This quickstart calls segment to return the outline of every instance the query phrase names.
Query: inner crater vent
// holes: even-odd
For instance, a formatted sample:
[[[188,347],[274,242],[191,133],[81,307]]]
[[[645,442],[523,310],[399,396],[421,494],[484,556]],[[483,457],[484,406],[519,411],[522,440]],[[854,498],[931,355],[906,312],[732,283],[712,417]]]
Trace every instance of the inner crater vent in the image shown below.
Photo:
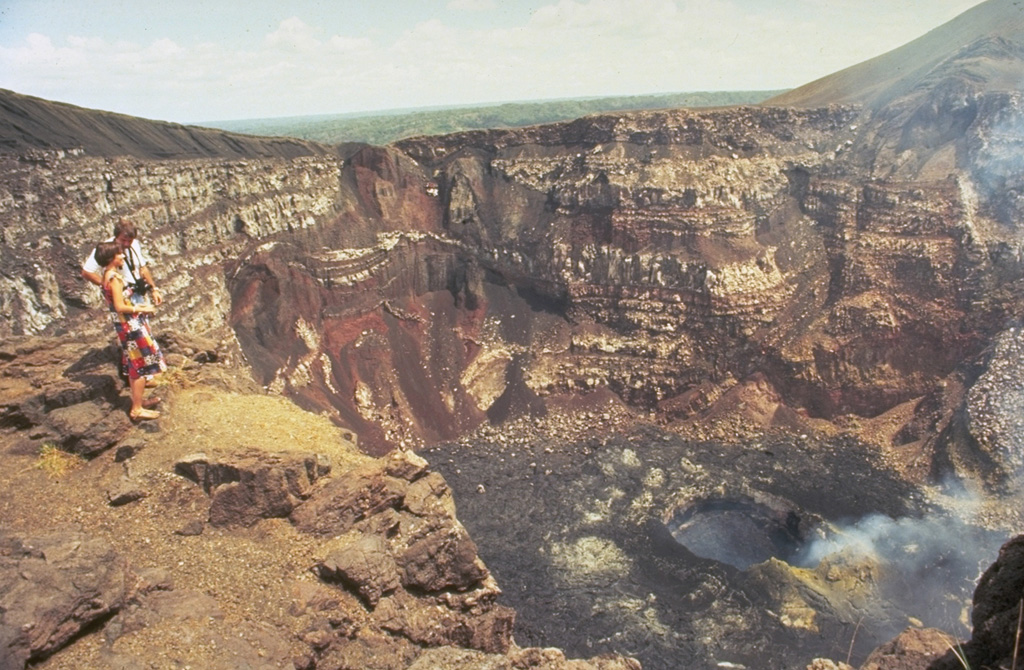
[[[808,522],[794,511],[787,509],[777,509],[749,499],[721,498],[700,501],[677,509],[667,526],[676,541],[697,556],[728,564],[743,570],[772,558],[792,563],[800,556],[808,530]]]

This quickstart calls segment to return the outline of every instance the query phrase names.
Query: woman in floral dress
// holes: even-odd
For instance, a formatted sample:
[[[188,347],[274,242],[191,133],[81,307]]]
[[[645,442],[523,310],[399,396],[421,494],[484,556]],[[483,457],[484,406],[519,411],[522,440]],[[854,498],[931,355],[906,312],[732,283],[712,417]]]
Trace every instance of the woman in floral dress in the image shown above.
[[[103,242],[96,247],[95,256],[97,261],[103,268],[102,292],[113,314],[113,321],[122,352],[122,362],[126,363],[131,397],[131,409],[128,416],[134,421],[156,419],[161,414],[149,408],[159,400],[153,399],[147,401],[144,397],[147,377],[167,370],[164,357],[150,331],[148,315],[155,312],[154,306],[148,303],[132,304],[131,297],[132,288],[126,285],[119,270],[124,261],[123,252],[115,242]]]

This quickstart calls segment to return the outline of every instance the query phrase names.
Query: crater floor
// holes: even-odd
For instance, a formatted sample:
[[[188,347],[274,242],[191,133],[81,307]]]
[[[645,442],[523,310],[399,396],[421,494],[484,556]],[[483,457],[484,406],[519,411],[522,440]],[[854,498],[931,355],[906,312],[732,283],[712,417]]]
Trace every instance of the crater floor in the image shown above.
[[[452,486],[460,517],[505,591],[505,602],[518,611],[515,637],[520,644],[560,646],[571,654],[622,653],[639,659],[645,669],[713,668],[725,663],[761,668],[803,667],[817,656],[860,663],[870,651],[907,627],[922,624],[961,634],[979,562],[991,559],[1008,533],[988,531],[959,513],[932,503],[934,493],[914,486],[883,465],[874,449],[852,438],[776,433],[740,442],[688,440],[641,419],[625,422],[612,405],[549,415],[483,429],[474,437],[421,452]],[[737,530],[756,532],[745,538],[716,538],[734,543],[724,550],[743,553],[742,570],[726,560],[701,557],[681,545],[671,534],[687,511],[729,508]],[[804,543],[788,545],[793,565],[778,559],[788,551],[758,553],[756,543],[770,540],[764,524],[769,518]]]

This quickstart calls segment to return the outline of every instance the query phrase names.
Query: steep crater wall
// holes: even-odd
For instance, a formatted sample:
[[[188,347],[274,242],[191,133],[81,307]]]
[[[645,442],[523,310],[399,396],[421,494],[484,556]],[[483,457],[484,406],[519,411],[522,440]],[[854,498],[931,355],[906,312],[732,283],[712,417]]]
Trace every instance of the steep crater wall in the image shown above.
[[[991,225],[967,175],[951,173],[938,180],[879,179],[837,159],[859,138],[857,109],[833,108],[807,111],[744,109],[696,113],[682,111],[585,119],[571,124],[403,141],[396,146],[419,162],[398,173],[365,152],[360,165],[342,170],[384,227],[393,211],[422,213],[413,237],[378,234],[374,241],[342,249],[289,251],[320,291],[324,297],[318,312],[300,315],[315,333],[345,333],[329,345],[305,342],[291,358],[274,358],[276,370],[264,369],[264,382],[296,389],[315,406],[339,408],[349,421],[358,416],[383,429],[384,444],[420,444],[510,412],[543,412],[546,397],[610,388],[628,402],[681,422],[698,416],[738,382],[760,376],[789,409],[830,420],[852,415],[871,418],[928,393],[985,345],[1019,309],[992,289],[1020,277],[1010,254],[993,262]],[[361,338],[360,350],[374,339],[394,375],[368,371],[340,379],[337,371],[359,369],[344,350]],[[296,319],[297,300],[288,300],[278,336]],[[278,348],[264,336],[261,347]]]
[[[873,417],[934,391],[1021,312],[1012,288],[1021,277],[1020,248],[1011,222],[992,217],[1013,205],[980,179],[982,155],[994,155],[1007,184],[1010,139],[999,120],[980,113],[964,132],[975,140],[953,142],[967,169],[938,178],[879,177],[860,166],[857,148],[884,135],[870,115],[853,107],[806,110],[749,108],[696,112],[683,110],[593,117],[565,124],[407,140],[391,148],[353,147],[345,154],[282,159],[154,161],[39,151],[5,158],[2,302],[9,334],[53,331],[98,306],[97,293],[77,278],[77,263],[118,217],[130,217],[140,225],[170,299],[161,316],[170,327],[202,332],[230,324],[260,381],[359,430],[371,451],[449,439],[486,421],[545,412],[546,398],[604,389],[673,423],[700,420],[732,389],[755,380],[777,399],[777,410],[757,418],[765,427],[813,418]],[[1007,98],[1001,114],[1011,120],[1018,104]]]

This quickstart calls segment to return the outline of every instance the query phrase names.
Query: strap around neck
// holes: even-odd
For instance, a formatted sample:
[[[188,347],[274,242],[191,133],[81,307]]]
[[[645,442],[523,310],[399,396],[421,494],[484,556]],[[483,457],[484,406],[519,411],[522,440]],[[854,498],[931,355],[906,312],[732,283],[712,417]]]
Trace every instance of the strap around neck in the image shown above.
[[[123,251],[124,257],[124,261],[128,268],[130,274],[134,280],[138,280],[140,278],[136,271],[136,266],[132,259],[134,251],[133,247],[130,245]]]

